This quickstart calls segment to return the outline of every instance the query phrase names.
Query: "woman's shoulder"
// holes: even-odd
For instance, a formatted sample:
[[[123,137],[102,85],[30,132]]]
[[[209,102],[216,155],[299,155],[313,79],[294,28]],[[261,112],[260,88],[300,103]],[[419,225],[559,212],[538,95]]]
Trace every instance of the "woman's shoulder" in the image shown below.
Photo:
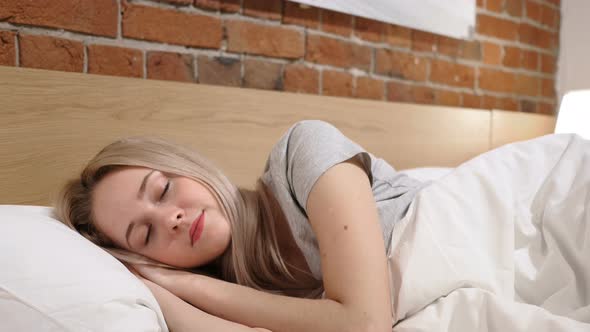
[[[320,120],[303,120],[295,123],[284,133],[273,149],[285,149],[285,152],[294,152],[302,148],[306,150],[321,144],[323,145],[344,140],[349,140],[340,130],[330,123]]]
[[[286,134],[290,133],[299,135],[304,134],[310,134],[325,131],[339,131],[334,125],[328,122],[322,120],[312,119],[308,119],[306,120],[302,120],[295,123],[289,128]]]
[[[292,125],[270,152],[266,165],[263,180],[283,183],[285,188],[289,188],[292,192],[301,194],[302,202],[306,198],[306,194],[318,177],[331,167],[349,159],[359,154],[363,154],[367,170],[371,170],[371,159],[368,153],[359,145],[349,139],[334,126],[327,122],[319,120],[303,120]]]

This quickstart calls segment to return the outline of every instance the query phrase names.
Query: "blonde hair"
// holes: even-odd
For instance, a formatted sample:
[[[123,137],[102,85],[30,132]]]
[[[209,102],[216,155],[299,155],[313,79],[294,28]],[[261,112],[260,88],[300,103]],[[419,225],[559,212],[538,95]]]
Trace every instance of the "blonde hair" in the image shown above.
[[[79,178],[68,181],[59,195],[55,205],[55,214],[58,219],[97,245],[109,249],[114,256],[124,260],[125,256],[122,249],[112,250],[115,246],[113,242],[96,228],[93,222],[92,197],[94,186],[108,174],[118,169],[131,166],[145,167],[166,173],[190,178],[199,181],[208,187],[220,203],[226,216],[230,223],[232,238],[230,246],[218,261],[219,268],[215,274],[225,280],[265,291],[303,297],[317,297],[323,289],[320,282],[307,273],[303,280],[298,280],[293,277],[280,253],[275,230],[273,213],[283,213],[272,209],[269,200],[273,198],[259,178],[257,182],[256,190],[249,190],[237,187],[210,162],[191,149],[158,138],[127,138],[115,142],[107,146],[93,158],[82,172]],[[132,257],[138,254],[126,255]]]

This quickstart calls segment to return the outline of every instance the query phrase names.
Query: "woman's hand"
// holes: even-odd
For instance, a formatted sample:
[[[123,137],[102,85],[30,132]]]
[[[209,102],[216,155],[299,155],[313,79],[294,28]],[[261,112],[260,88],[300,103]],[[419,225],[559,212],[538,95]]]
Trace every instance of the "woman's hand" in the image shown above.
[[[127,268],[143,282],[150,290],[159,304],[165,317],[168,327],[172,330],[184,331],[193,330],[195,326],[200,326],[207,330],[257,331],[264,332],[273,332],[264,328],[251,328],[211,316],[182,300],[177,294],[173,294],[172,290],[179,287],[173,287],[175,282],[182,281],[193,274],[188,272],[144,265],[138,265],[125,264]],[[191,320],[199,321],[196,323],[190,323]],[[168,288],[162,284],[168,285]]]
[[[136,268],[135,268],[129,264],[124,264],[129,270],[131,272],[147,286],[158,302],[158,303],[162,303],[163,301],[163,297],[168,296],[165,294],[170,292],[165,289],[165,288],[154,282],[148,279],[147,279],[138,272]]]
[[[181,297],[180,292],[182,284],[187,282],[188,279],[193,275],[192,273],[180,270],[169,269],[161,267],[152,266],[141,264],[132,264],[131,268],[143,278],[147,279],[152,282],[157,284],[178,296]]]
[[[131,268],[142,277],[160,286],[176,296],[198,308],[205,310],[209,301],[213,289],[219,289],[218,285],[225,285],[231,283],[210,277],[181,270],[170,269],[161,267],[139,264],[131,264]],[[229,296],[232,293],[220,291]]]

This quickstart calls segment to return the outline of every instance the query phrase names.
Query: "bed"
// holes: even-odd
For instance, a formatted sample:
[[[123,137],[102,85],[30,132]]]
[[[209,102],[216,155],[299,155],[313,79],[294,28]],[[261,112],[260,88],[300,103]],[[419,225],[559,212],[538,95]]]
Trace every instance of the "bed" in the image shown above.
[[[368,150],[400,169],[424,179],[446,179],[440,183],[459,181],[482,181],[484,175],[473,176],[481,165],[481,158],[471,159],[505,144],[532,139],[553,132],[555,118],[551,116],[488,110],[405,104],[234,88],[7,67],[0,67],[0,124],[0,185],[0,262],[4,267],[0,273],[0,312],[9,314],[0,323],[0,329],[17,330],[98,330],[167,331],[161,312],[148,290],[115,259],[51,219],[49,205],[61,183],[78,172],[86,161],[107,143],[125,136],[156,135],[195,147],[221,167],[236,184],[248,187],[253,185],[257,175],[261,173],[268,151],[289,126],[301,119],[320,119],[331,123]],[[407,324],[394,327],[400,331],[428,325],[428,321],[441,319],[432,312],[441,309],[435,305],[409,303],[404,313]],[[542,151],[525,142],[525,148],[505,150],[506,163],[496,163],[500,167],[524,156],[543,156]],[[399,247],[392,255],[408,256]],[[515,176],[504,169],[507,181]],[[564,147],[564,139],[551,146]],[[420,203],[428,207],[428,195]],[[409,233],[395,235],[401,238]],[[490,291],[499,291],[491,286]]]

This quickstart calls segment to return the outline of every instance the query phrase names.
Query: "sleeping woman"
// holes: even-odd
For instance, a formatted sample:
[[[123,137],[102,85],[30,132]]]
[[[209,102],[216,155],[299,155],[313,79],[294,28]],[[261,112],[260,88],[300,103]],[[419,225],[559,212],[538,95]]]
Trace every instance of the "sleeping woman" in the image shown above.
[[[127,265],[148,286],[156,298],[171,330],[238,331],[254,329],[276,331],[365,331],[380,332],[391,331],[393,325],[391,288],[387,257],[393,228],[407,211],[411,201],[424,184],[398,172],[386,162],[365,151],[330,124],[320,121],[301,121],[291,127],[273,148],[255,190],[239,189],[209,162],[193,150],[163,140],[148,138],[128,138],[109,144],[91,160],[78,178],[67,183],[56,204],[56,213],[59,219],[98,245],[134,253],[155,263]]]

